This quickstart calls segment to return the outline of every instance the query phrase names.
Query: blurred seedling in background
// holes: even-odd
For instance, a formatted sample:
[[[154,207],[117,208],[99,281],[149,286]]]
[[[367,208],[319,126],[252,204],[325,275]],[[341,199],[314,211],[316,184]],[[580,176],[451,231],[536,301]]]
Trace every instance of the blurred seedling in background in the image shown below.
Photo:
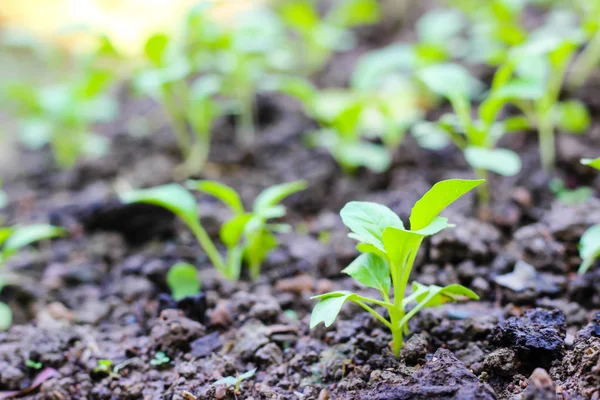
[[[220,234],[221,241],[227,247],[227,255],[224,259],[200,222],[195,199],[191,193],[179,184],[172,184],[131,192],[121,196],[125,203],[140,202],[154,204],[165,208],[177,215],[189,228],[215,268],[229,280],[236,281],[240,277],[242,262],[247,261],[252,279],[256,279],[260,274],[260,266],[270,251],[278,245],[274,233],[290,230],[287,225],[267,223],[269,219],[283,217],[286,211],[284,206],[279,204],[285,198],[306,188],[306,183],[301,181],[272,186],[264,190],[255,200],[252,211],[245,211],[240,197],[232,188],[216,182],[208,181],[189,181],[188,187],[211,195],[219,199],[233,211],[234,215],[221,227]]]
[[[295,72],[303,76],[308,76],[322,69],[329,60],[334,52],[351,50],[355,43],[354,35],[349,29],[355,27],[374,24],[380,21],[380,6],[376,0],[350,0],[333,2],[331,7],[322,17],[316,0],[285,0],[278,6],[278,12],[286,26],[294,33],[300,44],[300,50],[296,55],[295,66]]]
[[[231,376],[225,377],[214,382],[213,386],[225,385],[227,387],[234,387],[234,393],[238,395],[241,394],[241,386],[242,382],[253,377],[256,372],[256,368],[248,371],[235,377]]]
[[[95,124],[110,122],[116,118],[119,112],[118,102],[107,92],[115,83],[117,78],[111,66],[107,65],[104,61],[117,57],[111,44],[105,37],[97,36],[97,48],[90,52],[82,55],[73,55],[68,64],[63,66],[65,76],[56,77],[51,83],[29,81],[9,84],[5,87],[3,99],[19,119],[19,139],[27,148],[38,149],[49,144],[52,150],[57,165],[62,168],[72,167],[81,156],[94,157],[105,155],[109,150],[109,143],[106,138],[93,132]]]
[[[12,227],[0,227],[0,291],[8,284],[18,284],[19,277],[7,272],[1,270],[6,261],[21,249],[33,243],[43,240],[58,237],[64,235],[64,230],[50,225],[40,224]],[[0,302],[0,331],[8,329],[12,322],[12,312],[9,306],[5,302]]]
[[[153,366],[161,366],[169,364],[171,360],[164,352],[158,351],[160,352],[156,352],[155,357],[149,363]]]
[[[513,176],[521,171],[521,161],[518,155],[513,151],[496,147],[498,141],[505,133],[521,129],[521,120],[517,118],[508,118],[502,121],[498,121],[498,114],[506,102],[503,98],[499,98],[495,95],[494,87],[480,104],[475,119],[471,113],[471,98],[481,90],[481,84],[477,81],[460,65],[448,63],[431,66],[423,69],[417,73],[419,77],[429,89],[441,96],[446,97],[452,106],[454,113],[443,115],[437,123],[438,132],[443,132],[464,154],[465,158],[480,179],[486,179],[489,171],[505,176]],[[480,206],[483,211],[487,210],[490,201],[488,189],[486,185],[478,187]]]
[[[345,302],[350,301],[363,308],[390,329],[393,338],[392,345],[392,352],[398,357],[403,344],[403,335],[408,334],[408,322],[417,312],[426,307],[432,307],[466,298],[480,299],[474,292],[458,284],[454,284],[443,287],[432,285],[427,286],[413,281],[411,294],[405,297],[411,271],[423,239],[453,225],[449,224],[447,218],[440,217],[439,213],[459,198],[484,182],[483,180],[461,180],[455,179],[438,182],[414,204],[410,217],[410,230],[406,229],[400,218],[386,206],[368,202],[351,202],[346,204],[340,213],[343,223],[351,229],[349,237],[358,241],[357,250],[362,253],[343,271],[360,283],[370,288],[379,290],[382,300],[364,297],[349,291],[336,291],[313,297],[319,301],[312,312],[310,323],[312,329],[322,322],[328,327],[333,323]],[[372,308],[371,305],[385,308],[389,315],[389,320]],[[408,311],[407,307],[414,302],[418,303]]]
[[[600,64],[600,1],[596,0],[575,0],[573,3],[574,8],[578,13],[581,20],[580,25],[586,37],[586,45],[582,52],[578,54],[569,72],[568,85],[569,89],[574,90],[580,88],[590,76],[595,68]]]
[[[594,262],[600,258],[600,225],[593,225],[580,237],[579,248],[580,256],[582,260],[579,270],[579,274],[584,274],[594,263]],[[600,171],[600,158],[594,159],[581,159],[582,164],[592,167]]]
[[[172,298],[177,301],[187,297],[192,297],[197,295],[200,293],[201,283],[198,277],[196,266],[186,263],[177,263],[170,268],[167,277],[167,284],[170,289]]]

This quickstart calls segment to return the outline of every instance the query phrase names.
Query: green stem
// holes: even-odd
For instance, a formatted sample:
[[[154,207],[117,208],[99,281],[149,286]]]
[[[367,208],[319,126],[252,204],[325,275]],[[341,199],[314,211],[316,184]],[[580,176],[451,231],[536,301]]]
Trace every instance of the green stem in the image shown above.
[[[538,139],[539,143],[539,149],[542,165],[545,171],[550,171],[555,163],[555,141],[553,125],[552,121],[550,119],[552,115],[546,114],[539,121],[539,127],[538,125],[539,135]]]
[[[171,121],[173,131],[179,148],[184,159],[186,159],[189,153],[190,145],[190,140],[185,118],[182,114],[171,92],[168,87],[164,86],[161,92],[161,99],[164,107]]]
[[[388,301],[381,301],[374,299],[369,298],[358,295],[356,295],[356,299],[361,301],[364,302],[370,303],[383,307],[388,308],[393,307],[393,304]]]
[[[584,51],[581,53],[573,66],[568,85],[571,90],[577,89],[582,86],[591,73],[593,69],[597,66],[600,61],[600,30],[599,28],[586,47]]]
[[[490,202],[490,195],[488,187],[489,185],[485,184],[478,187],[478,192],[479,208],[482,210],[489,210]],[[478,179],[485,179],[487,182],[488,176],[488,172],[483,169],[475,169],[475,173]]]
[[[193,233],[197,239],[199,243],[202,248],[206,253],[209,259],[214,266],[218,270],[229,278],[228,269],[223,259],[214,244],[205,230],[199,222],[190,226]]]
[[[392,329],[392,326],[389,321],[388,321],[373,309],[369,306],[363,303],[362,301],[356,299],[352,301],[354,302],[370,313],[377,319],[385,325],[390,329]]]
[[[252,91],[243,89],[240,98],[241,106],[237,130],[237,140],[240,147],[246,150],[252,148],[254,144],[255,138],[254,113],[254,104]]]

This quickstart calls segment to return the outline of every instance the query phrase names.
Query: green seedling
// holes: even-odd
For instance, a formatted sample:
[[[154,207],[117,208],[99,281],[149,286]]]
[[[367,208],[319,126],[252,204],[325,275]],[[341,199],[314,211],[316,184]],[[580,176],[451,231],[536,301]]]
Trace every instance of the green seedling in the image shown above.
[[[177,263],[171,267],[167,275],[167,283],[171,291],[172,298],[177,301],[187,297],[192,297],[197,295],[200,293],[201,283],[198,277],[196,267],[187,263]]]
[[[549,187],[559,201],[566,204],[576,204],[584,202],[588,200],[593,197],[594,193],[592,188],[584,186],[574,189],[570,189],[566,187],[564,181],[559,178],[554,178],[549,182]]]
[[[364,167],[376,172],[386,171],[391,165],[390,151],[401,143],[407,124],[398,117],[393,99],[388,93],[366,92],[362,93],[343,89],[318,90],[308,82],[302,79],[288,78],[279,82],[279,90],[298,99],[302,104],[306,114],[319,123],[320,129],[310,133],[308,137],[308,144],[326,148],[345,172],[352,175],[359,167]],[[382,140],[384,145],[379,144],[369,139]]]
[[[241,385],[243,381],[252,378],[256,372],[256,367],[255,369],[250,370],[245,373],[235,376],[237,377],[230,376],[220,379],[213,383],[213,386],[225,385],[227,387],[234,387],[234,392],[237,394],[241,394]]]
[[[298,59],[296,63],[300,75],[308,76],[322,69],[333,53],[338,51],[349,50],[355,42],[353,35],[348,29],[353,27],[377,23],[380,18],[380,8],[378,2],[374,0],[352,0],[335,2],[332,8],[322,18],[319,12],[317,2],[310,0],[285,0],[279,7],[279,14],[286,25],[297,37],[300,41],[300,51],[297,55]]]
[[[40,362],[31,360],[32,359],[28,359],[27,361],[26,359],[25,365],[29,368],[37,370],[41,370],[43,366],[44,365]]]
[[[596,169],[600,171],[600,158],[592,159],[585,158],[581,160],[582,165],[583,164],[589,166]]]
[[[517,106],[523,113],[522,125],[537,129],[538,133],[541,162],[544,169],[549,170],[555,165],[555,128],[568,133],[584,133],[590,124],[590,116],[584,104],[576,100],[559,101],[559,97],[567,69],[576,51],[580,41],[578,35],[565,33],[561,36],[543,35],[532,36],[529,41],[513,49],[508,60],[497,70],[492,89],[496,98],[505,104],[509,102]]]
[[[350,237],[358,241],[357,250],[362,253],[343,271],[368,288],[377,289],[381,295],[381,300],[364,297],[348,291],[337,291],[313,297],[319,301],[311,314],[310,327],[313,328],[322,322],[328,327],[333,323],[345,302],[350,301],[363,308],[392,331],[392,351],[398,357],[403,344],[403,335],[408,334],[408,322],[418,312],[425,307],[431,307],[465,298],[478,299],[477,295],[469,289],[457,284],[441,287],[434,285],[426,286],[414,281],[412,285],[412,293],[405,297],[408,282],[412,268],[423,239],[451,226],[446,218],[438,216],[444,209],[463,195],[482,184],[485,180],[461,180],[455,179],[438,182],[414,205],[410,217],[410,230],[405,228],[400,218],[388,208],[380,204],[365,202],[351,202],[345,205],[340,213],[343,223],[351,229]],[[374,309],[371,305],[385,308],[389,315],[389,320]],[[414,302],[418,303],[413,308],[407,309]]]
[[[158,352],[156,353],[154,358],[150,361],[150,364],[154,366],[160,366],[171,363],[171,359],[163,352]]]
[[[586,37],[586,45],[582,52],[576,58],[571,68],[568,79],[568,85],[569,89],[574,90],[581,87],[586,81],[593,71],[600,63],[600,2],[594,1],[581,0],[576,2],[575,7],[581,19],[581,27]]]
[[[284,233],[290,231],[290,226],[286,224],[277,224],[269,223],[270,219],[283,217],[286,212],[285,207],[279,203],[292,194],[303,190],[307,187],[305,181],[299,181],[272,186],[260,193],[254,203],[251,211],[245,210],[240,197],[232,188],[214,181],[188,181],[188,187],[216,197],[229,207],[233,214],[231,218],[225,222],[220,231],[221,242],[226,245],[228,252],[229,275],[233,279],[238,279],[240,272],[242,258],[246,262],[249,268],[251,279],[257,279],[260,275],[260,269],[263,262],[271,250],[277,248],[277,240],[274,233]]]
[[[582,260],[579,270],[579,274],[584,274],[600,256],[600,225],[594,225],[587,230],[582,236],[580,240],[579,247],[580,256]],[[596,169],[600,171],[600,158],[594,159],[582,159],[581,163]]]
[[[245,212],[239,195],[232,189],[216,182],[204,181],[189,181],[188,186],[219,198],[234,212],[234,216],[221,227],[220,236],[228,251],[226,259],[224,259],[200,222],[195,200],[192,194],[179,184],[171,184],[133,192],[120,196],[125,203],[140,202],[154,204],[165,208],[177,215],[190,229],[215,268],[227,278],[236,281],[240,276],[242,261],[246,259],[253,279],[259,276],[261,263],[271,250],[276,247],[277,243],[273,233],[282,230],[285,226],[267,223],[267,219],[283,217],[286,209],[278,203],[288,196],[307,187],[304,182],[295,182],[274,186],[265,190],[256,198],[252,212]]]
[[[183,52],[181,41],[162,33],[157,33],[148,38],[144,48],[147,64],[144,68],[138,71],[135,77],[135,85],[138,90],[156,99],[169,117],[174,134],[184,161],[182,167],[185,175],[195,174],[201,171],[208,158],[211,142],[211,131],[214,121],[226,110],[216,97],[220,90],[222,83],[218,76],[212,73],[207,73],[195,79],[190,86],[187,82],[195,72],[192,62],[187,54]]]
[[[480,179],[486,179],[489,171],[505,176],[515,176],[521,169],[521,161],[518,155],[513,151],[496,147],[498,141],[505,133],[520,128],[520,119],[507,119],[503,121],[498,121],[498,115],[505,102],[497,98],[493,87],[488,96],[479,106],[477,117],[473,117],[471,113],[471,98],[478,90],[479,83],[469,75],[465,69],[456,64],[440,64],[425,68],[418,72],[418,76],[430,90],[448,99],[452,106],[454,114],[443,116],[437,124],[441,129],[456,146],[463,151],[465,158]],[[479,186],[480,207],[486,209],[489,205],[489,194],[487,186]]]
[[[0,269],[6,261],[18,251],[24,247],[41,240],[58,237],[64,235],[64,229],[42,224],[33,225],[17,227],[0,227]],[[0,302],[0,331],[8,329],[12,322],[12,312],[10,308],[6,303]],[[16,279],[13,276],[0,270],[0,292],[6,284]]]
[[[95,374],[100,375],[110,375],[114,374],[113,369],[113,363],[111,360],[105,359],[101,359],[97,361],[97,365],[93,368],[92,372]]]
[[[5,91],[5,99],[19,118],[19,138],[28,148],[37,149],[49,143],[58,166],[64,168],[72,166],[82,156],[97,157],[108,153],[109,144],[105,137],[93,133],[94,124],[110,122],[117,117],[119,111],[117,102],[106,93],[116,81],[116,76],[110,67],[101,64],[106,55],[107,39],[103,38],[95,52],[74,59],[75,68],[67,77],[58,78],[58,83],[49,84],[31,83],[15,83],[8,85]]]

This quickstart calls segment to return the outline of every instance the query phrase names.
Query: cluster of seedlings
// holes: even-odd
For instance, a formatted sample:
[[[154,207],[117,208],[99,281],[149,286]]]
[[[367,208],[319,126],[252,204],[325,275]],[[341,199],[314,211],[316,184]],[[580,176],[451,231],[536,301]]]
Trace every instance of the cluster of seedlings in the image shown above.
[[[410,133],[424,149],[440,149],[452,143],[461,151],[477,180],[450,179],[436,183],[412,208],[408,228],[395,212],[382,204],[351,201],[339,213],[360,255],[342,271],[364,286],[380,291],[380,299],[365,297],[346,290],[317,295],[309,326],[332,325],[346,301],[358,305],[388,328],[392,333],[391,350],[398,357],[412,317],[424,308],[455,301],[479,298],[473,291],[456,283],[443,287],[408,281],[423,240],[453,225],[439,213],[471,190],[478,191],[478,206],[486,210],[491,200],[486,182],[489,172],[503,176],[516,176],[522,169],[520,155],[499,145],[506,134],[529,131],[538,133],[540,165],[550,173],[556,161],[555,139],[557,132],[579,134],[587,131],[591,120],[585,105],[571,96],[572,91],[581,86],[600,60],[600,10],[599,2],[575,1],[572,8],[558,7],[550,12],[547,23],[530,32],[521,25],[525,1],[502,1],[454,0],[452,8],[431,11],[418,20],[416,43],[391,46],[362,55],[346,89],[321,88],[311,82],[315,73],[322,71],[333,53],[345,50],[355,41],[351,28],[380,21],[380,5],[376,0],[344,0],[323,14],[311,0],[288,0],[272,9],[259,9],[243,23],[227,28],[212,21],[206,5],[193,8],[176,34],[159,32],[148,38],[143,49],[144,63],[131,70],[133,91],[156,99],[167,116],[181,153],[184,177],[200,176],[209,158],[214,123],[225,116],[236,116],[236,147],[252,153],[256,142],[256,96],[262,92],[275,92],[295,98],[317,127],[306,135],[310,145],[324,147],[349,176],[362,167],[381,173],[392,167],[392,156]],[[191,180],[121,194],[122,203],[150,203],[171,211],[187,226],[215,269],[227,280],[240,281],[246,266],[250,280],[259,279],[265,258],[279,245],[277,236],[293,229],[282,221],[287,211],[282,203],[286,198],[307,188],[307,181],[283,183],[263,190],[248,209],[235,189],[213,180]],[[11,85],[4,94],[19,118],[22,142],[33,149],[49,144],[59,167],[71,167],[84,155],[99,155],[111,145],[92,132],[95,124],[114,120],[119,109],[110,91],[122,77],[112,71],[120,55],[105,36],[97,36],[98,48],[75,61],[76,76],[58,85]],[[0,227],[0,266],[19,249],[35,242],[64,235],[63,229],[47,225]],[[202,289],[196,266],[179,262],[168,271],[167,283],[175,300],[197,295]],[[232,214],[220,228],[218,244],[201,223],[195,192],[217,198]],[[585,274],[600,256],[600,224],[591,227],[580,237],[581,274]],[[469,66],[479,63],[495,68],[489,87],[470,73]],[[215,382],[233,387],[239,392],[241,381],[253,377],[255,370]],[[120,367],[101,359],[93,373],[106,375],[117,374]],[[0,330],[8,329],[12,320],[10,308],[0,301]],[[433,120],[426,120],[427,111],[447,101],[451,111]],[[158,352],[150,363],[155,366],[170,364],[169,356]],[[0,288],[18,278],[0,271]],[[600,158],[581,160],[582,164],[600,170]],[[570,66],[576,73],[566,76]]]

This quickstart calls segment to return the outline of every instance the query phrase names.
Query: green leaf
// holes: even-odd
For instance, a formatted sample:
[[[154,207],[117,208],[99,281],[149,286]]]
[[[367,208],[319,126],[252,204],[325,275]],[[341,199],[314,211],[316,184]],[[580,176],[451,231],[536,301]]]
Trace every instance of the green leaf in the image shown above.
[[[332,292],[317,296],[312,297],[312,299],[319,299],[319,302],[315,306],[312,312],[310,322],[310,328],[313,329],[322,322],[328,327],[332,325],[345,302],[351,299],[351,297],[355,294],[347,291],[340,291],[336,292]]]
[[[386,259],[387,256],[385,252],[377,247],[371,244],[365,243],[358,243],[356,247],[357,250],[362,253],[371,253],[376,255],[382,258],[382,259]],[[362,239],[359,235],[355,239],[360,241]],[[347,236],[351,237],[355,235],[352,233]]]
[[[493,97],[497,99],[503,99],[512,100],[516,99],[529,100],[535,100],[540,98],[544,95],[545,91],[544,85],[540,82],[535,80],[513,79],[493,92]]]
[[[364,167],[369,169],[374,172],[379,173],[385,172],[390,166],[393,159],[386,148],[380,145],[374,143],[358,141],[347,142],[343,141],[338,141],[335,148],[330,149],[336,159],[342,166],[351,168]]]
[[[269,252],[277,247],[277,241],[274,235],[264,229],[260,229],[255,231],[247,233],[247,242],[245,246],[244,259],[252,266],[260,266],[267,256]]]
[[[434,285],[426,286],[417,282],[413,282],[413,293],[420,290],[424,292],[424,293],[417,297],[417,302],[420,303],[427,299],[427,302],[422,306],[427,307],[435,307],[450,302],[459,301],[467,298],[475,300],[479,300],[479,296],[468,288],[458,284],[452,284],[445,287],[441,287]],[[427,291],[422,290],[427,288]]]
[[[237,214],[222,225],[220,232],[220,237],[222,242],[228,247],[232,247],[238,244],[240,241],[245,228],[250,219],[254,217],[254,214],[250,213],[245,213],[241,214]]]
[[[572,133],[583,133],[588,130],[591,123],[591,118],[587,108],[583,103],[577,100],[569,100],[567,101],[555,104],[554,109],[556,113],[556,119],[558,128],[562,131]]]
[[[424,68],[417,72],[417,76],[430,90],[439,95],[449,98],[453,98],[457,96],[470,98],[481,90],[481,83],[471,76],[467,70],[460,65],[452,63],[443,63],[434,65]]]
[[[416,30],[421,42],[441,44],[445,44],[454,39],[466,25],[462,13],[456,9],[435,9],[428,12],[416,22]]]
[[[507,118],[501,122],[503,126],[506,133],[525,131],[531,128],[531,123],[527,117],[523,116],[514,116]]]
[[[386,261],[377,255],[370,253],[366,253],[360,255],[341,272],[343,272],[349,275],[357,281],[368,287],[376,289],[383,293],[388,294],[391,283],[390,271]]]
[[[186,183],[186,187],[200,191],[215,197],[222,201],[227,206],[236,214],[245,213],[241,199],[235,190],[228,186],[215,181],[203,180],[195,181],[191,180]]]
[[[488,170],[503,176],[513,176],[520,172],[522,165],[520,158],[515,152],[507,149],[490,149],[479,147],[470,146],[465,149],[464,154],[467,161],[472,168],[479,169]]]
[[[311,82],[305,79],[297,77],[286,77],[277,81],[275,84],[278,91],[286,94],[298,100],[303,106],[306,112],[310,115],[314,115],[315,112],[313,108],[317,95],[317,90]]]
[[[593,159],[585,158],[580,161],[583,164],[599,170],[600,170],[600,158]]]
[[[379,3],[375,0],[347,0],[345,1],[339,2],[339,6],[328,15],[327,20],[339,27],[345,28],[376,23],[380,20],[380,14]]]
[[[383,232],[389,227],[404,229],[404,226],[399,216],[386,206],[370,202],[363,202],[353,201],[346,204],[339,213],[344,224],[365,243],[370,244],[381,250],[384,250],[383,241]]]
[[[587,230],[582,236],[579,243],[579,252],[582,259],[582,263],[579,269],[579,273],[583,275],[600,256],[600,225],[594,225]]]
[[[36,225],[31,225],[13,228],[11,234],[4,243],[2,250],[2,257],[1,261],[5,260],[20,249],[28,245],[41,240],[48,239],[61,236],[65,233],[64,229],[44,224],[34,224]]]
[[[124,203],[130,203],[139,202],[153,204],[165,208],[183,220],[190,227],[196,226],[199,222],[199,218],[195,199],[192,194],[179,184],[169,184],[152,188],[138,190],[123,194],[120,197]]]
[[[167,283],[171,291],[173,299],[177,301],[187,297],[195,296],[200,293],[201,284],[198,278],[196,267],[188,263],[177,263],[171,267],[167,275]]]
[[[4,331],[11,327],[12,320],[12,311],[9,306],[5,303],[4,302],[0,302],[0,331]]]
[[[404,266],[408,257],[418,251],[424,235],[413,231],[404,230],[403,228],[391,227],[387,227],[383,233],[383,243],[385,252],[392,266]]]
[[[419,121],[412,127],[411,132],[413,136],[416,140],[420,147],[432,150],[440,150],[446,147],[450,144],[450,140],[448,136],[448,133],[437,124],[427,121]]]
[[[320,19],[316,9],[315,10],[314,2],[310,0],[297,0],[285,2],[279,9],[283,21],[289,26],[305,34],[310,34],[320,22]]]
[[[169,42],[169,38],[167,34],[163,33],[156,33],[148,38],[145,44],[144,51],[145,55],[155,66],[159,66],[163,65],[165,53]]]
[[[471,190],[485,182],[483,179],[475,180],[449,179],[437,183],[417,201],[412,210],[410,218],[411,230],[416,231],[425,228],[432,223],[439,213],[459,198]]]
[[[255,200],[253,207],[254,212],[260,213],[261,211],[276,205],[287,197],[295,193],[307,189],[307,181],[295,181],[292,182],[275,185],[268,188],[261,192]]]
[[[367,90],[378,89],[387,76],[401,72],[409,72],[416,64],[415,52],[413,46],[395,44],[379,50],[371,51],[361,58],[354,69],[351,82],[351,87],[358,90]]]
[[[242,266],[242,262],[244,254],[244,246],[240,244],[229,248],[228,247],[226,263],[227,265],[226,277],[234,281],[238,280],[240,276]]]
[[[13,232],[13,228],[9,227],[0,227],[0,247],[8,238]]]

